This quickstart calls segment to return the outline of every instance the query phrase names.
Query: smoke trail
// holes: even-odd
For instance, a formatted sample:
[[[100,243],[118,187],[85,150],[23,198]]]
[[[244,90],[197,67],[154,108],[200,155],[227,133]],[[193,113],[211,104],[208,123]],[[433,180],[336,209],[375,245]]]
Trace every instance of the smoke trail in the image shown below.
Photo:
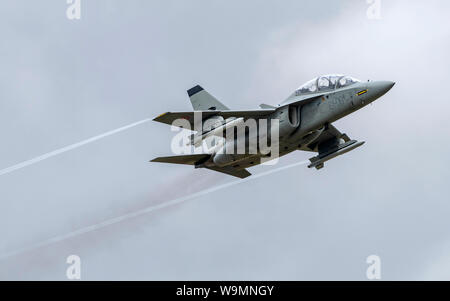
[[[7,168],[0,170],[0,176],[8,174],[18,170],[40,162],[47,159],[75,149],[104,138],[118,133],[129,129],[148,122],[153,119],[145,119],[131,124],[105,133],[88,139],[65,147],[56,150],[48,153],[29,160],[23,162]]]
[[[177,198],[159,205],[149,207],[104,221],[100,223],[85,227],[69,233],[57,236],[33,245],[8,253],[0,254],[0,260],[4,260],[8,258],[59,242],[75,237],[94,231],[140,216],[179,204],[195,198],[203,196],[223,189],[250,181],[276,173],[277,173],[290,168],[309,163],[309,161],[302,161],[278,168],[257,174],[247,178],[233,181],[197,192],[183,197]]]

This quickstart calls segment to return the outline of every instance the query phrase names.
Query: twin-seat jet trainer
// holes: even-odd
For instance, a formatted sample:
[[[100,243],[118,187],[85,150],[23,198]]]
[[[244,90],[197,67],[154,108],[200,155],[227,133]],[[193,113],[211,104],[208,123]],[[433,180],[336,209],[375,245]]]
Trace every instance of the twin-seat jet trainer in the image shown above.
[[[362,82],[352,77],[341,75],[328,75],[318,77],[304,84],[279,105],[273,106],[262,104],[257,110],[231,110],[198,85],[187,91],[194,110],[190,112],[169,112],[156,117],[154,121],[185,128],[180,120],[187,124],[193,132],[188,143],[193,149],[214,137],[210,151],[206,152],[156,158],[151,162],[157,162],[192,165],[196,168],[204,168],[241,178],[246,178],[252,174],[246,169],[276,157],[280,157],[297,150],[313,152],[318,154],[311,158],[308,168],[322,169],[325,162],[350,151],[364,144],[364,142],[353,140],[333,126],[332,123],[364,107],[387,93],[396,83],[389,81],[372,81]],[[248,130],[256,125],[256,131]],[[244,130],[235,130],[243,125]],[[239,153],[239,143],[243,146]],[[272,148],[268,148],[269,140]]]

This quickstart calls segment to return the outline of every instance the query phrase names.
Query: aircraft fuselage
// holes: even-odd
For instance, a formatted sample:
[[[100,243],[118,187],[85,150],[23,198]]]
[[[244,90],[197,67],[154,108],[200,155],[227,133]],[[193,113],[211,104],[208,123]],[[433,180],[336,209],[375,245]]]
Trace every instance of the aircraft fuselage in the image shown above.
[[[295,150],[308,150],[303,148],[310,143],[311,138],[318,137],[326,126],[364,107],[379,98],[392,88],[394,82],[384,81],[378,81],[374,82],[362,82],[356,83],[350,86],[323,93],[318,92],[316,97],[311,101],[304,103],[301,102],[303,95],[295,96],[289,99],[286,102],[279,105],[274,113],[268,116],[267,120],[275,119],[279,120],[279,157],[283,156]],[[239,169],[251,167],[261,163],[261,158],[267,155],[262,153],[245,155],[232,153],[228,154],[226,152],[213,156],[206,166],[232,166]],[[234,144],[249,143],[241,139],[249,139],[244,134],[235,138]],[[310,99],[314,94],[307,95]]]

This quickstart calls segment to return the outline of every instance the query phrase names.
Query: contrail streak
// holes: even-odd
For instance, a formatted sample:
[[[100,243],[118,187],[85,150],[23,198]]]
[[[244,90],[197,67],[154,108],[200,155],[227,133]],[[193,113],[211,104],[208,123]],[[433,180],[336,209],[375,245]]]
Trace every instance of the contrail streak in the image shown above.
[[[271,174],[280,172],[284,170],[309,163],[309,161],[303,161],[281,167],[258,174],[252,176],[248,178],[237,180],[210,188],[197,192],[193,194],[172,200],[159,205],[148,207],[138,211],[127,214],[104,221],[100,223],[85,227],[78,230],[54,237],[36,244],[8,253],[0,254],[0,260],[4,260],[8,258],[59,242],[94,231],[140,216],[179,204],[195,198],[233,186],[257,179]]]
[[[118,133],[148,122],[153,119],[145,119],[131,124],[102,134],[88,139],[65,147],[58,149],[48,153],[29,160],[23,162],[7,168],[0,170],[0,176],[8,174],[18,170],[40,162],[47,159],[75,149],[104,138]]]

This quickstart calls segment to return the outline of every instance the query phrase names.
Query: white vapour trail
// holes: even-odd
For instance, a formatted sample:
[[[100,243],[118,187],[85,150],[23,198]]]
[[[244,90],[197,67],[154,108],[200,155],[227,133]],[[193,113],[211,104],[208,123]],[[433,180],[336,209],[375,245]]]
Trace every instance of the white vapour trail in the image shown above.
[[[148,207],[141,210],[120,216],[104,221],[100,223],[85,227],[75,231],[54,237],[44,241],[9,253],[0,254],[0,260],[4,260],[8,258],[56,243],[100,229],[115,224],[140,216],[179,204],[195,198],[203,196],[232,186],[250,181],[275,173],[297,166],[309,163],[309,161],[302,161],[281,167],[258,174],[252,176],[248,178],[237,180],[200,191],[193,194],[172,200],[159,205]]]
[[[29,160],[23,162],[7,168],[0,170],[0,176],[8,174],[18,170],[40,162],[47,159],[75,149],[104,138],[118,133],[129,129],[148,122],[152,120],[150,119],[145,119],[131,124],[105,133],[88,139],[65,147],[58,149],[48,153]]]

